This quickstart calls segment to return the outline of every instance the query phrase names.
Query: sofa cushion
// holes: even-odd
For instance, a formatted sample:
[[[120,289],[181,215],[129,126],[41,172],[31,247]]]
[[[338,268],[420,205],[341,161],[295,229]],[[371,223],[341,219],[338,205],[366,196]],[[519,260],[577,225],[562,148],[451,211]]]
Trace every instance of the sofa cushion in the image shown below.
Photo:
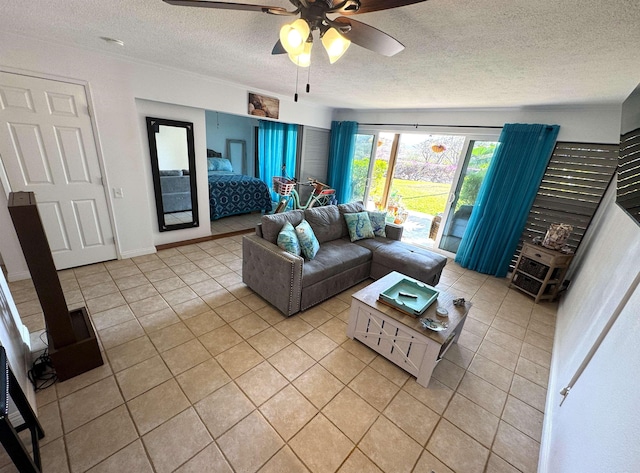
[[[386,217],[387,213],[383,211],[368,211],[369,218],[370,220],[374,235],[377,237],[386,237],[386,233],[385,229],[386,227]]]
[[[305,262],[303,266],[303,277],[302,286],[307,287],[355,267],[361,264],[367,263],[371,258],[371,252],[367,249],[350,242],[345,239],[338,239],[323,244],[313,260]]]
[[[315,234],[320,244],[325,242],[334,240],[342,237],[341,215],[336,205],[329,205],[308,209],[304,211],[304,217],[309,223]]]
[[[375,237],[368,214],[367,212],[360,212],[356,213],[350,213],[344,214],[344,218],[347,224],[348,229],[351,242]]]
[[[297,256],[301,256],[301,247],[295,230],[293,226],[290,222],[286,222],[278,235],[277,240],[277,245],[284,250],[288,252]]]
[[[285,223],[289,222],[295,227],[304,219],[304,212],[301,210],[291,210],[291,211],[275,214],[263,215],[261,218],[261,224],[262,236],[268,241],[274,244],[277,244],[277,239],[278,235]]]
[[[354,213],[361,212],[366,210],[363,202],[360,201],[343,204],[340,204],[337,206],[340,214],[342,216],[347,213]],[[349,236],[348,228],[344,219],[341,219],[341,237],[345,237]]]
[[[375,272],[372,267],[372,277],[376,279],[394,270],[428,284],[432,284],[435,277],[437,283],[437,281],[442,270],[446,264],[447,258],[439,254],[408,244],[399,241],[377,238],[374,240],[377,244],[375,248],[372,259],[372,265],[376,267]],[[356,243],[360,246],[368,247],[371,245],[366,243],[373,240],[363,240]]]
[[[320,245],[310,225],[305,219],[300,224],[295,227],[296,234],[297,234],[303,256],[309,260],[313,260],[320,247]]]

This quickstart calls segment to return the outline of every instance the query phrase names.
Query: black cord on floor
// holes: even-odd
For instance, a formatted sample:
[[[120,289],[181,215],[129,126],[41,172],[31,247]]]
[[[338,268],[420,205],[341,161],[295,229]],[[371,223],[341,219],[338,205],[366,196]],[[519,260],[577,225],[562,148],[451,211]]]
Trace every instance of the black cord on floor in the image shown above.
[[[28,377],[34,387],[35,392],[45,389],[53,385],[57,381],[57,377],[51,361],[47,347],[39,357],[34,360],[32,367],[28,372]],[[40,339],[46,344],[46,343],[42,337],[46,332],[44,332],[40,335]]]

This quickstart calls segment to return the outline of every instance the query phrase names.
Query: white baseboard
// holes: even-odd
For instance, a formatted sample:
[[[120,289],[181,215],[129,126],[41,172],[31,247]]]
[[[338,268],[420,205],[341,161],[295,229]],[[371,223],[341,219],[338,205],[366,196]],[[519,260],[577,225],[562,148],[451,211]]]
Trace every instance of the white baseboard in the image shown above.
[[[129,251],[125,252],[121,252],[120,255],[122,259],[126,259],[144,255],[156,253],[156,248],[154,247],[149,247],[151,248],[147,248]]]
[[[31,277],[30,273],[27,269],[23,271],[18,271],[10,272],[7,274],[7,278],[8,282],[13,282],[28,279],[32,278]]]

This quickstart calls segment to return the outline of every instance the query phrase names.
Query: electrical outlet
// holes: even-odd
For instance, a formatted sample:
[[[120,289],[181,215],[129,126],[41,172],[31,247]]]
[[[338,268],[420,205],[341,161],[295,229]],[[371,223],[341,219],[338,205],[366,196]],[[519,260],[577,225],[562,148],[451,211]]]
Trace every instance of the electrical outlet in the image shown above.
[[[123,188],[113,188],[114,197],[116,198],[120,198],[120,199],[124,197],[123,194]]]

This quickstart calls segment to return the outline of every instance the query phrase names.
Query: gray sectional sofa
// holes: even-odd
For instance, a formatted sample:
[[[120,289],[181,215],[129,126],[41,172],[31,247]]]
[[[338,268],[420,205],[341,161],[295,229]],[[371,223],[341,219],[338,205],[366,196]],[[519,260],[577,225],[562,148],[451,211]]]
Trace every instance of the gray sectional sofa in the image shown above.
[[[447,260],[444,256],[401,242],[402,230],[401,226],[386,224],[386,237],[378,237],[351,242],[343,214],[364,211],[362,202],[347,204],[335,205],[263,216],[255,234],[243,236],[243,258],[242,279],[251,289],[287,316],[309,308],[368,278],[378,279],[393,271],[397,271],[431,285],[437,284]],[[314,259],[308,260],[285,251],[276,245],[278,234],[286,222],[290,222],[295,228],[303,219],[307,220],[320,244],[320,248]]]

